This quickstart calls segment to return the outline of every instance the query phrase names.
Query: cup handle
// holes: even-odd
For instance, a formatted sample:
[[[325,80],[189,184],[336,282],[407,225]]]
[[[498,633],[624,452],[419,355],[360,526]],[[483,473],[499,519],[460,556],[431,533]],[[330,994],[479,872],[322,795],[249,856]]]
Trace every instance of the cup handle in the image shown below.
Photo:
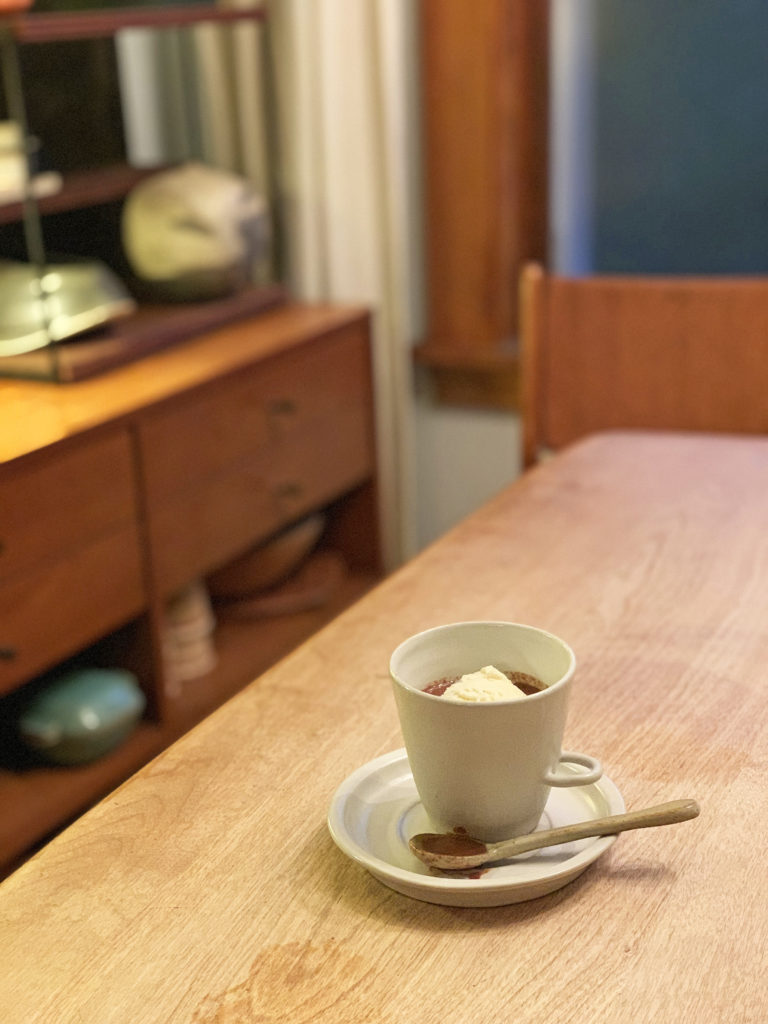
[[[550,786],[563,787],[571,787],[591,784],[599,780],[603,773],[602,765],[597,759],[585,754],[563,751],[559,758],[559,763],[574,764],[587,770],[575,773],[571,772],[566,773],[557,767],[545,773],[544,782]]]

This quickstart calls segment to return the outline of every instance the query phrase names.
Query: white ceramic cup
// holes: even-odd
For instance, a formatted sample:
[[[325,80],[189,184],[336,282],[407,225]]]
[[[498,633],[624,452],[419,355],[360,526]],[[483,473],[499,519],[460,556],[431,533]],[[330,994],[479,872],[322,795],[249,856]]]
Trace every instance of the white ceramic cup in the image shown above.
[[[532,831],[539,822],[551,787],[593,784],[603,774],[600,762],[590,756],[561,750],[569,692],[576,665],[574,653],[564,641],[543,630],[522,624],[492,621],[469,621],[435,627],[410,637],[397,647],[390,660],[390,673],[408,759],[418,793],[427,814],[438,832],[460,828],[483,841],[497,841]],[[539,678],[546,688],[523,699],[494,702],[461,702],[423,692],[424,687],[439,679],[456,677],[490,665],[502,671],[522,671]]]

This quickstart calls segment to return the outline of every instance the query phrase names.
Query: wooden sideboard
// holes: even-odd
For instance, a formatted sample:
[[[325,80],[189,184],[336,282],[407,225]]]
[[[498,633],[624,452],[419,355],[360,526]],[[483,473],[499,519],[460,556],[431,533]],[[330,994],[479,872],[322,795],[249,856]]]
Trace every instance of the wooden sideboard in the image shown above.
[[[368,318],[365,310],[292,305],[220,329],[95,379],[67,385],[12,380],[0,381],[0,727],[6,740],[0,770],[0,874],[127,776],[360,595],[381,576]],[[321,509],[327,522],[315,558],[333,552],[345,568],[329,599],[315,607],[282,615],[245,619],[217,615],[215,668],[201,677],[172,686],[163,651],[170,597],[288,526]],[[137,730],[115,752],[85,766],[50,767],[12,757],[13,721],[24,698],[42,677],[68,664],[126,666],[136,673],[147,696],[147,712]]]

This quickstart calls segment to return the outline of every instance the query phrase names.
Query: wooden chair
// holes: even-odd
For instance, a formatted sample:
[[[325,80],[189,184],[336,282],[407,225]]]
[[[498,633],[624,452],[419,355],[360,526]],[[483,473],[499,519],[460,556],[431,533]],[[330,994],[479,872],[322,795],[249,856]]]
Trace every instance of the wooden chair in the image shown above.
[[[547,273],[539,264],[527,264],[521,275],[521,369],[524,466],[531,466],[545,450],[554,450],[591,432],[615,428],[665,429],[744,433],[768,433],[768,277],[606,276],[568,278]]]

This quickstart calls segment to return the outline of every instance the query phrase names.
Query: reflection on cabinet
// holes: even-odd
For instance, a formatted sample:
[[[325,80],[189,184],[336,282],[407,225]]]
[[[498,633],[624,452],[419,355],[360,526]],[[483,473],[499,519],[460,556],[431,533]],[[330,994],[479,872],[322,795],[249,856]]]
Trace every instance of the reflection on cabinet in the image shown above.
[[[65,386],[38,382],[0,381],[0,740],[5,740],[0,770],[0,873],[120,781],[361,594],[380,576],[368,322],[364,311],[291,305],[218,330],[96,379]],[[326,514],[326,527],[313,557],[334,557],[345,568],[329,599],[290,613],[247,619],[214,607],[216,667],[198,678],[173,683],[162,656],[171,596],[318,509]],[[13,756],[13,717],[27,692],[70,663],[128,667],[136,673],[149,701],[144,721],[114,753],[89,764],[64,769]]]

